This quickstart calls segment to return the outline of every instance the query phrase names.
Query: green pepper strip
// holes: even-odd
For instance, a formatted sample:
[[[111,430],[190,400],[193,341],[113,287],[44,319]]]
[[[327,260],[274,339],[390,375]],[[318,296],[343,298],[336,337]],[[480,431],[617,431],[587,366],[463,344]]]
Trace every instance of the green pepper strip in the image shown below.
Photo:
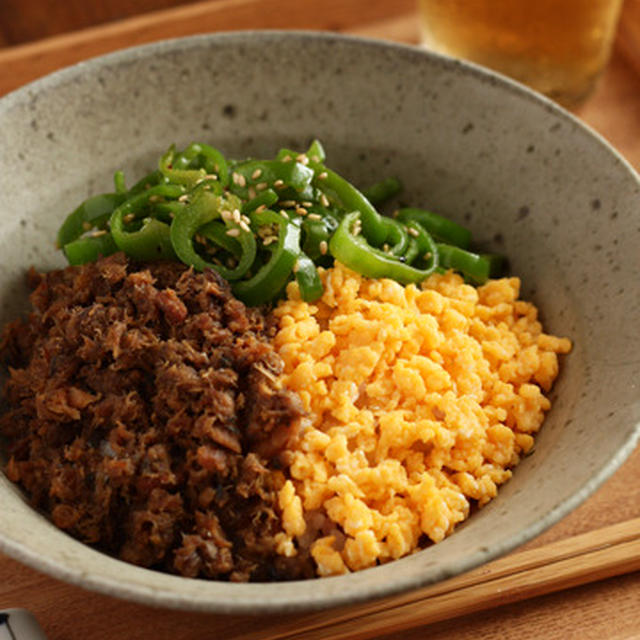
[[[390,199],[398,194],[402,190],[402,186],[399,180],[394,177],[390,177],[372,185],[368,188],[363,190],[363,194],[373,205],[377,205]]]
[[[309,165],[315,172],[313,184],[323,192],[328,189],[340,200],[344,208],[351,211],[360,211],[362,226],[364,234],[369,242],[376,246],[380,246],[384,243],[388,230],[379,213],[361,192],[350,183],[335,172],[322,164],[309,160]]]
[[[318,139],[314,139],[305,154],[309,159],[315,162],[323,163],[326,158],[326,154],[324,149],[321,143]]]
[[[387,234],[384,243],[389,245],[389,253],[395,256],[402,256],[406,251],[409,244],[409,236],[406,230],[406,227],[393,219],[384,216],[381,218],[382,224],[387,228]]]
[[[125,180],[123,171],[119,170],[114,173],[114,185],[116,193],[121,194],[126,194],[127,192]]]
[[[184,170],[187,169],[203,169],[207,175],[215,174],[224,188],[228,185],[229,171],[228,164],[225,157],[219,150],[204,143],[192,143],[183,151],[176,154],[172,163],[172,169]]]
[[[256,197],[243,204],[242,209],[242,214],[249,214],[259,207],[262,206],[269,208],[279,200],[278,194],[272,189],[266,189],[258,194]]]
[[[57,247],[62,247],[77,239],[92,228],[103,228],[114,210],[126,200],[126,195],[118,193],[107,193],[88,198],[66,217],[57,234]]]
[[[441,268],[442,267],[458,271],[474,282],[480,284],[485,283],[489,278],[498,276],[502,270],[504,257],[493,254],[486,254],[482,255],[473,253],[451,245],[436,243]]]
[[[419,223],[423,228],[437,239],[445,243],[454,245],[466,250],[471,243],[472,235],[470,231],[464,227],[444,217],[425,210],[414,208],[403,208],[397,211],[396,219],[403,222],[415,221]]]
[[[322,258],[327,252],[323,253],[321,249],[321,243],[325,242],[327,246],[331,237],[338,225],[338,222],[332,214],[329,214],[325,209],[325,213],[320,220],[316,220],[305,217],[302,221],[303,238],[302,249],[312,260],[316,261]]]
[[[69,264],[74,265],[79,265],[95,261],[101,256],[108,256],[118,251],[118,248],[113,239],[111,234],[103,231],[100,236],[90,236],[77,239],[65,245],[63,249]]]
[[[303,193],[311,183],[313,176],[313,171],[300,163],[296,162],[283,162],[276,160],[247,160],[232,167],[233,173],[242,177],[231,180],[229,187],[232,192],[243,199],[249,198],[249,187],[262,183],[272,187],[276,181],[282,181],[283,186],[291,187],[297,193]],[[279,190],[280,195],[284,194],[285,190]]]
[[[150,261],[160,259],[175,259],[175,255],[170,238],[169,225],[153,217],[148,217],[144,219],[142,226],[139,230],[131,232],[125,230],[124,217],[132,213],[137,219],[143,216],[155,198],[177,198],[185,192],[184,188],[178,185],[158,184],[130,198],[115,209],[111,215],[109,224],[113,238],[119,249],[131,257],[143,261]]]
[[[235,238],[227,235],[228,227],[223,223],[217,220],[213,220],[197,229],[197,234],[202,236],[227,251],[237,259],[241,257],[243,250],[239,241]]]
[[[236,267],[232,269],[207,261],[195,251],[193,239],[203,226],[220,217],[223,211],[232,211],[240,208],[240,202],[238,198],[230,194],[223,195],[202,189],[194,192],[191,201],[183,210],[176,214],[170,228],[170,238],[174,251],[181,261],[201,271],[207,268],[214,269],[227,280],[235,280],[241,278],[250,268],[254,261],[256,254],[256,243],[253,232],[243,230],[232,221],[225,219],[225,223],[229,229],[238,229],[237,239],[242,251]],[[209,228],[208,238],[215,242],[215,237]]]
[[[333,256],[349,268],[368,278],[391,278],[403,284],[415,283],[423,280],[434,271],[436,264],[435,258],[429,266],[424,269],[418,269],[402,262],[399,259],[369,245],[365,238],[360,235],[353,235],[351,228],[360,217],[360,212],[356,211],[346,215],[340,223],[329,244],[329,248]]]
[[[290,276],[294,266],[300,254],[300,228],[298,224],[290,223],[282,216],[271,210],[252,213],[252,224],[259,226],[276,224],[279,230],[277,243],[269,246],[273,248],[270,258],[266,264],[262,266],[252,278],[234,283],[233,293],[248,306],[258,306],[271,300],[282,290]]]
[[[418,266],[425,265],[429,267],[437,267],[439,262],[439,258],[437,246],[431,235],[418,223],[414,221],[409,221],[406,226],[411,235],[410,247],[404,255],[406,263],[413,264],[414,260],[419,259]]]
[[[187,157],[183,154],[177,154],[174,144],[161,157],[159,161],[158,168],[161,173],[170,183],[193,187],[205,178],[207,174],[206,169],[202,167],[193,169],[181,168],[186,164],[188,167]],[[185,159],[180,163],[180,158]]]
[[[148,174],[142,178],[129,189],[128,196],[130,197],[144,191],[153,186],[161,184],[166,184],[169,182],[157,168],[156,170]]]
[[[320,298],[323,292],[323,286],[315,264],[306,254],[301,253],[298,258],[295,264],[295,275],[299,288],[302,300],[308,302],[312,302]]]

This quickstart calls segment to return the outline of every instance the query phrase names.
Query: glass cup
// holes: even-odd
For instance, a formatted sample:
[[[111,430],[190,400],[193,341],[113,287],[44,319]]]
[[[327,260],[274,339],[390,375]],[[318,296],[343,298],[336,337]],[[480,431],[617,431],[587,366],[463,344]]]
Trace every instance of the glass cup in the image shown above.
[[[418,0],[423,44],[427,48],[453,57],[466,59],[494,69],[528,85],[568,108],[578,107],[593,91],[597,81],[609,59],[623,0]]]

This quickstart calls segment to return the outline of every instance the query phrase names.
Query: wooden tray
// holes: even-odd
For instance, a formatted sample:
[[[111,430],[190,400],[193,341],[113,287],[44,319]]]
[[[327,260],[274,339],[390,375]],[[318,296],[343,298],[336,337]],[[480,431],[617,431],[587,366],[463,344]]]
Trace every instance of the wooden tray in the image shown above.
[[[214,616],[157,610],[88,592],[47,577],[0,555],[0,607],[26,607],[36,614],[51,640],[175,639],[180,638],[312,639],[419,638],[517,638],[521,639],[590,637],[631,638],[640,627],[640,448],[613,478],[581,507],[522,549],[465,575],[416,592],[363,605],[314,614],[272,617]],[[350,0],[217,0],[184,6],[15,47],[0,49],[0,68],[12,70],[0,76],[0,95],[55,69],[112,50],[159,39],[209,31],[252,28],[286,28],[327,29],[415,44],[419,38],[413,0]],[[640,40],[640,0],[627,0],[618,41],[610,64],[595,95],[576,114],[609,140],[634,167],[640,168]]]

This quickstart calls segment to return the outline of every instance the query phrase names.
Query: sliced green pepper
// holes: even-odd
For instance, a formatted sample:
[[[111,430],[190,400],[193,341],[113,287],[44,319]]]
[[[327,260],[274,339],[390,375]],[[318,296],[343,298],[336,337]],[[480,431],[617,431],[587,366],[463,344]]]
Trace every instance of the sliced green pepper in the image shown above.
[[[326,159],[326,154],[322,144],[318,139],[314,139],[305,154],[308,158],[314,162],[319,163],[323,163]]]
[[[423,269],[418,269],[400,261],[399,259],[369,245],[365,237],[353,234],[352,229],[354,225],[360,218],[360,212],[356,211],[346,215],[333,235],[329,244],[329,249],[335,258],[349,268],[366,277],[373,278],[390,278],[404,284],[421,282],[432,273],[437,265],[436,255],[432,256],[431,262]]]
[[[242,255],[243,250],[241,244],[236,238],[232,237],[227,234],[229,227],[223,223],[217,220],[213,220],[205,224],[197,229],[197,234],[209,240],[215,244],[221,247],[232,255],[237,259]]]
[[[312,260],[318,261],[327,255],[329,241],[336,228],[338,227],[338,221],[331,213],[327,212],[319,219],[305,217],[302,221],[302,228],[303,234],[302,249]]]
[[[86,200],[66,217],[57,234],[57,245],[61,248],[80,237],[87,231],[93,228],[103,229],[114,210],[126,200],[126,194],[116,193],[106,193],[91,197]]]
[[[276,225],[278,229],[278,236],[277,243],[270,245],[271,255],[269,259],[252,278],[234,283],[233,290],[235,295],[249,306],[257,306],[272,300],[284,287],[291,275],[294,266],[300,254],[300,225],[288,221],[282,215],[270,210],[260,212],[254,212],[251,216],[253,226]]]
[[[470,231],[464,227],[450,220],[439,215],[422,209],[412,208],[402,208],[397,211],[396,219],[402,222],[417,221],[428,232],[434,236],[437,240],[463,248],[467,249],[471,243],[472,235]]]
[[[362,193],[350,183],[335,172],[320,163],[309,160],[309,165],[315,172],[313,183],[316,188],[333,195],[339,199],[343,207],[347,210],[360,212],[363,231],[368,241],[377,247],[384,243],[388,230],[382,219],[382,217]]]
[[[248,160],[233,166],[229,187],[232,192],[243,199],[250,199],[250,188],[256,189],[258,185],[262,185],[266,188],[275,188],[281,197],[286,197],[285,187],[290,187],[295,194],[305,193],[313,178],[313,171],[305,166],[297,162],[283,162],[276,160]]]
[[[385,244],[389,245],[388,252],[396,256],[402,256],[406,251],[409,244],[409,236],[405,226],[393,219],[383,216],[381,218],[382,224],[387,228],[387,234],[385,240]]]
[[[120,250],[133,258],[140,260],[175,259],[176,255],[173,249],[169,232],[169,225],[153,217],[144,217],[152,206],[155,199],[172,198],[177,198],[185,192],[184,188],[179,185],[158,184],[128,199],[115,209],[111,215],[109,223],[113,239]],[[125,217],[130,215],[135,219],[143,218],[142,228],[135,231],[126,231],[125,226]]]
[[[80,238],[69,243],[63,247],[64,253],[70,265],[79,265],[95,261],[101,256],[107,256],[117,252],[118,248],[109,232],[103,231],[99,235]]]
[[[201,271],[207,268],[216,269],[226,280],[235,280],[241,278],[253,264],[256,254],[256,242],[252,230],[245,230],[231,218],[222,216],[223,212],[239,211],[241,203],[237,197],[229,193],[221,194],[211,192],[204,189],[200,189],[194,192],[191,200],[182,211],[176,214],[170,228],[170,238],[174,251],[181,261]],[[194,237],[204,225],[219,218],[223,219],[227,229],[226,233],[232,230],[235,234],[242,251],[235,268],[230,268],[206,261],[195,249],[193,243]],[[208,238],[215,242],[215,229],[208,228]]]
[[[430,266],[435,263],[436,267],[439,261],[439,257],[436,244],[431,235],[418,223],[414,221],[410,221],[405,225],[410,235],[410,245],[404,256],[406,263],[412,264],[417,260],[418,266],[425,265]]]
[[[123,171],[119,170],[114,173],[114,186],[116,193],[121,194],[126,194],[127,192],[124,175]]]
[[[394,177],[390,177],[372,185],[366,189],[363,190],[363,194],[374,206],[386,201],[397,195],[402,190],[402,186],[399,180]]]
[[[181,157],[176,151],[175,145],[172,145],[160,159],[158,169],[169,183],[183,185],[187,187],[193,187],[205,178],[207,174],[206,169],[199,167],[191,169],[187,168],[189,164],[186,160],[180,164],[179,158]],[[186,158],[183,154],[181,158]]]
[[[490,278],[500,275],[504,262],[504,257],[494,254],[476,254],[452,245],[437,243],[437,249],[439,257],[440,266],[446,269],[453,269],[461,273],[477,284],[483,284]]]
[[[279,196],[273,189],[267,188],[266,190],[262,191],[254,198],[244,203],[242,207],[242,213],[247,214],[252,212],[259,207],[262,206],[269,208],[279,200]]]
[[[305,253],[300,253],[294,267],[296,280],[298,284],[302,300],[308,302],[312,302],[320,298],[323,292],[323,286],[315,264]]]

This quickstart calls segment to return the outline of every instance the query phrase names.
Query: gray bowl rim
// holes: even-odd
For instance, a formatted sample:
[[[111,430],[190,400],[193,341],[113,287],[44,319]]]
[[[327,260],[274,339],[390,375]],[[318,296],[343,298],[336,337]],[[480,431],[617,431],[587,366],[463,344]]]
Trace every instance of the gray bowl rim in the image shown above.
[[[160,589],[128,584],[68,567],[62,563],[40,555],[16,540],[6,538],[0,528],[0,551],[28,566],[71,584],[99,593],[143,604],[171,609],[209,613],[262,615],[276,613],[310,611],[359,603],[400,593],[439,582],[468,571],[503,555],[538,536],[580,505],[619,469],[640,442],[640,421],[624,443],[601,469],[580,489],[543,515],[538,521],[502,543],[494,543],[463,559],[449,562],[444,569],[428,577],[409,575],[391,584],[368,584],[365,589],[349,588],[350,578],[361,573],[325,578],[321,580],[334,582],[336,588],[329,597],[305,593],[304,585],[312,585],[313,579],[286,584],[300,584],[300,592],[293,600],[261,599],[265,588],[274,587],[279,583],[257,583],[241,584],[195,579],[204,585],[219,585],[217,599],[185,597],[180,591],[180,584],[185,578],[171,575],[175,589]],[[504,75],[474,63],[453,58],[411,45],[374,38],[314,30],[257,29],[207,33],[166,39],[124,48],[105,54],[92,57],[47,74],[0,97],[0,116],[31,96],[119,63],[191,47],[205,46],[209,43],[226,43],[230,45],[260,40],[265,44],[273,40],[341,42],[354,46],[393,51],[416,60],[426,59],[452,71],[462,72],[501,91],[513,93],[571,124],[580,134],[593,138],[619,164],[640,187],[640,176],[629,162],[600,134],[576,116],[544,96]],[[135,568],[143,572],[156,573],[147,569]],[[363,573],[376,572],[375,567]]]

